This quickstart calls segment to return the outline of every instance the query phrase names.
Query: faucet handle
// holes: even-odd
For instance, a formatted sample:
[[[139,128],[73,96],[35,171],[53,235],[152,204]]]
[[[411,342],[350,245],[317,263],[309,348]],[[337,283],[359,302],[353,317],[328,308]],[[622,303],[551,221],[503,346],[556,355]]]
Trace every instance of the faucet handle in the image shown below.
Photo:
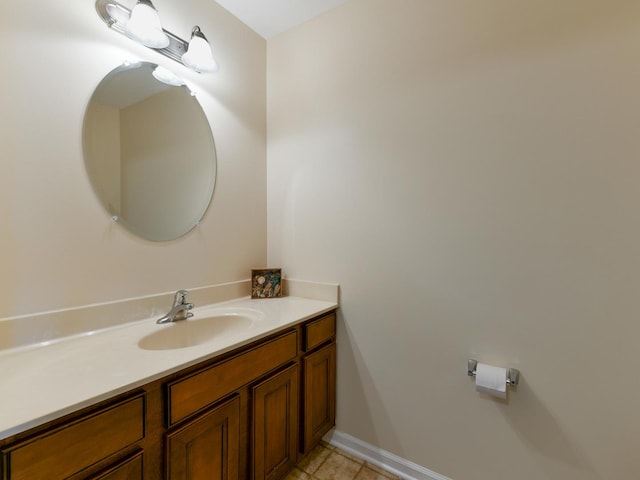
[[[178,290],[175,295],[174,300],[174,305],[186,304],[187,297],[190,293],[186,290]]]

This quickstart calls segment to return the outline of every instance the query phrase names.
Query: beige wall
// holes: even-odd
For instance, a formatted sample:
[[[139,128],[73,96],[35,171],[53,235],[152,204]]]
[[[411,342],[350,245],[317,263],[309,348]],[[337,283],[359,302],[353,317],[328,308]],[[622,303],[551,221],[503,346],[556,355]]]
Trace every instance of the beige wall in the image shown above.
[[[637,450],[640,443],[640,384],[636,370],[640,326],[640,134],[640,3],[633,1],[541,0],[353,0],[336,10],[272,40],[268,43],[268,258],[271,265],[281,265],[290,277],[340,282],[342,306],[339,336],[338,429],[455,480],[605,480],[640,478]],[[489,363],[521,368],[523,382],[506,404],[478,394],[465,372],[470,355]]]
[[[220,283],[248,278],[250,267],[266,263],[265,98],[266,42],[211,0],[165,1],[158,7],[166,28],[186,39],[197,22],[211,42],[221,69],[216,75],[198,75],[108,29],[95,12],[94,1],[44,2],[37,0],[11,0],[0,2],[0,23],[2,40],[0,142],[2,154],[0,189],[0,318]],[[84,112],[93,90],[107,72],[131,57],[159,63],[182,75],[196,92],[212,127],[218,158],[217,182],[212,205],[200,226],[185,237],[170,243],[153,243],[136,238],[112,222],[93,192],[83,164],[81,132]],[[130,7],[136,2],[122,1]]]

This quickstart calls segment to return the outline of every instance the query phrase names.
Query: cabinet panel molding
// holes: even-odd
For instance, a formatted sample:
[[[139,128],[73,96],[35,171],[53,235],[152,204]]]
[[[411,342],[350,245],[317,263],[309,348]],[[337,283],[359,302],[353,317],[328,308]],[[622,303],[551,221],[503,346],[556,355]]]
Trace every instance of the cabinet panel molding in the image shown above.
[[[133,456],[125,459],[107,470],[96,476],[91,477],[91,480],[143,480],[143,454],[141,450]]]

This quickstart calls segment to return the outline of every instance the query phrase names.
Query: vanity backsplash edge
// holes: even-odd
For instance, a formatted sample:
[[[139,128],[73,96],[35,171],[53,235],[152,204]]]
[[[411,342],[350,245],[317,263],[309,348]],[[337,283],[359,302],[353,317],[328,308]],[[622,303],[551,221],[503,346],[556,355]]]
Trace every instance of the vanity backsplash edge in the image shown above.
[[[149,318],[160,317],[165,314],[172,304],[175,292],[167,292],[159,294],[73,308],[5,318],[0,319],[0,353],[6,350],[36,345],[76,335],[86,334],[108,328]],[[189,289],[189,301],[198,306],[222,302],[250,296],[250,279]],[[339,289],[337,284],[322,283],[284,279],[285,295],[329,301],[338,303]]]
[[[0,351],[40,344],[76,335],[84,334],[132,322],[164,315],[171,306],[175,292],[167,292],[159,294],[96,304],[73,308],[5,318],[0,320]],[[243,297],[249,294],[250,284],[249,279],[233,282],[189,289],[189,300],[197,305],[216,303]]]

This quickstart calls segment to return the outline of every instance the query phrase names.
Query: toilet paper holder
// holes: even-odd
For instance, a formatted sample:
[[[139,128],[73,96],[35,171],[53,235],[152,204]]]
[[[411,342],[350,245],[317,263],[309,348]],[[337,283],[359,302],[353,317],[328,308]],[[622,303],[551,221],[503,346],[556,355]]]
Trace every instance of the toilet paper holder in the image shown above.
[[[520,373],[518,369],[512,368],[507,368],[507,376],[506,383],[507,385],[518,386]],[[468,359],[467,376],[475,376],[477,367],[478,361],[474,359]]]

